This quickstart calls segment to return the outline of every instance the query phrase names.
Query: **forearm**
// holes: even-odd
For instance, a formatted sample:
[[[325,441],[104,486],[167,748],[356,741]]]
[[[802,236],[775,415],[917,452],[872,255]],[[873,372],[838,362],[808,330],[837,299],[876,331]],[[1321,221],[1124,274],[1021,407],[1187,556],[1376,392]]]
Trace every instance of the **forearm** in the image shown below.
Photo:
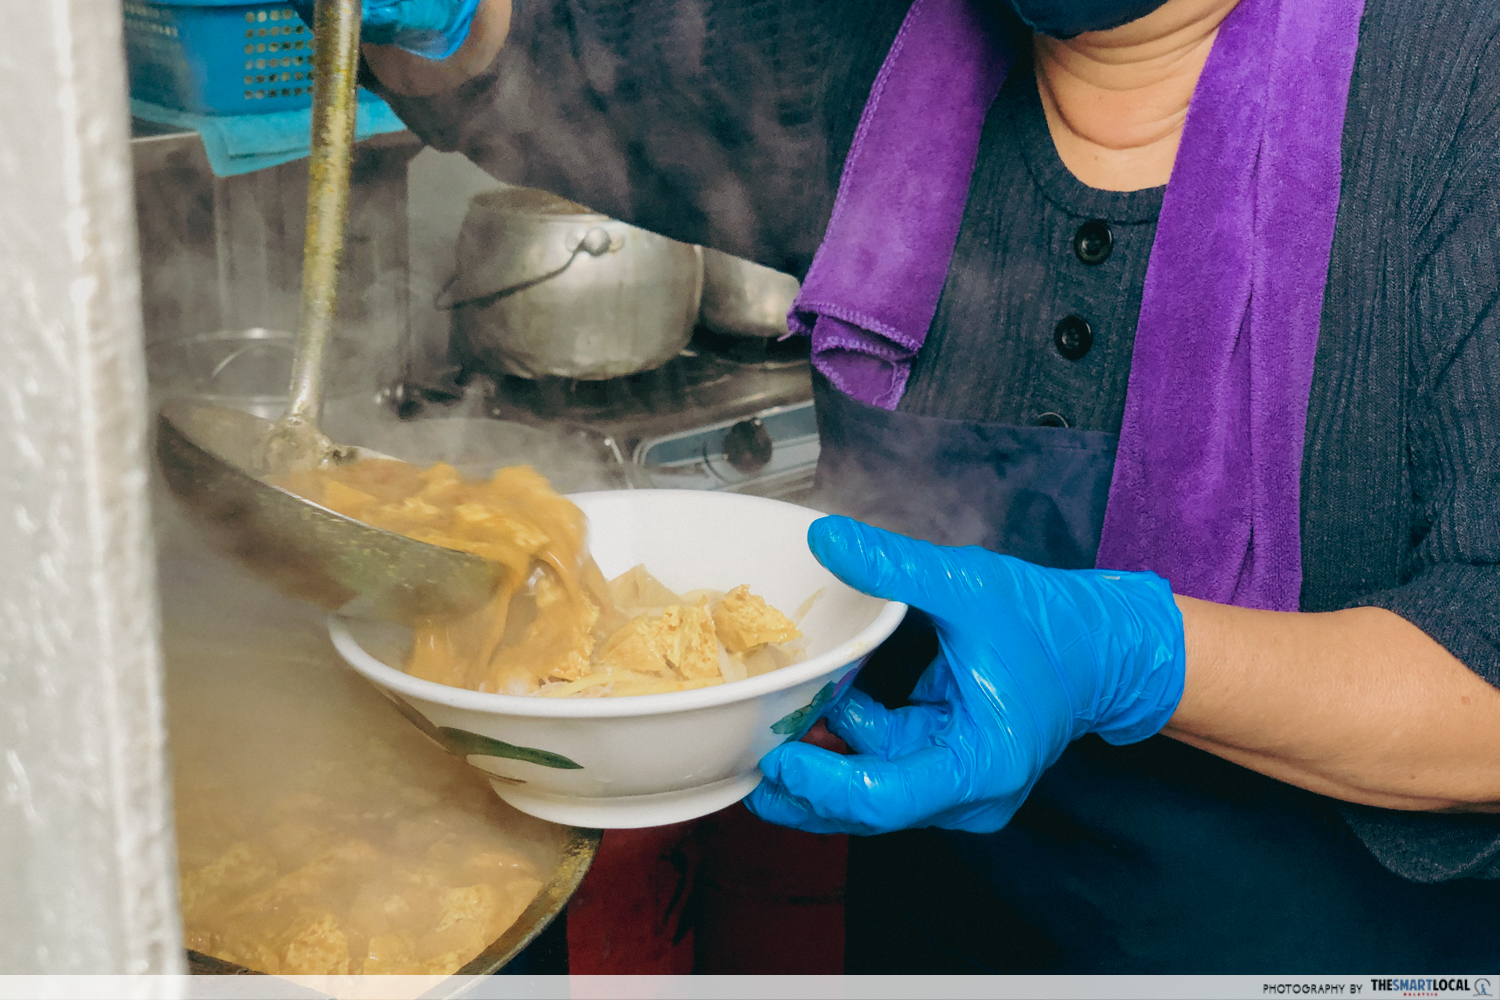
[[[1280,780],[1340,799],[1394,809],[1500,811],[1500,693],[1412,624],[1384,609],[1360,608],[1320,615],[1256,611],[1179,598],[1186,633],[1187,667],[1184,696],[1165,734]]]
[[[366,61],[377,78],[393,92],[408,96],[429,96],[450,90],[487,70],[503,46],[509,33],[512,9],[510,0],[483,0],[476,12],[470,34],[462,46],[447,59],[436,61],[426,59],[393,46],[367,44],[362,47]]]

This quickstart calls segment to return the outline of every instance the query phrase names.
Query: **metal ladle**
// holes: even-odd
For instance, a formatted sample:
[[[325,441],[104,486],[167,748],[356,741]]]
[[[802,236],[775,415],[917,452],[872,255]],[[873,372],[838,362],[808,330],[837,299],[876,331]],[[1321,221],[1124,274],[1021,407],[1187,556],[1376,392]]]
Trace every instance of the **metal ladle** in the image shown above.
[[[341,515],[265,481],[288,472],[384,455],[361,448],[334,444],[320,430],[324,354],[330,339],[348,209],[350,169],[355,130],[361,0],[318,0],[316,7],[314,93],[308,201],[299,326],[290,382],[290,401],[284,416],[274,423],[241,411],[177,398],[162,405],[158,418],[157,451],[168,487],[214,530],[225,548],[289,592],[327,608],[405,623],[477,609],[493,592],[505,570],[497,564],[474,555],[422,542]]]

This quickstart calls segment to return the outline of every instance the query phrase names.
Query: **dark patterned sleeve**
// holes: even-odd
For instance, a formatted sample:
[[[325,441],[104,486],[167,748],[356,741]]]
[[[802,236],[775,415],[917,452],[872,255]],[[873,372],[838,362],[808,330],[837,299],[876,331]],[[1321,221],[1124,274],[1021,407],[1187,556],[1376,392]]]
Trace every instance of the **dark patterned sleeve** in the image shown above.
[[[871,83],[910,0],[515,0],[510,40],[488,71],[453,91],[425,99],[386,93],[366,70],[364,77],[424,141],[444,151],[460,151],[501,180],[547,189],[602,212],[678,239],[711,246],[799,275],[804,274],[827,223],[840,164]]]
[[[1493,39],[1479,39],[1467,54],[1474,69],[1449,148],[1428,160],[1413,197],[1412,257],[1416,261],[1413,294],[1408,433],[1411,472],[1416,510],[1414,559],[1404,586],[1359,598],[1353,605],[1385,607],[1415,624],[1491,685],[1500,686],[1500,255],[1495,252],[1500,216],[1500,73],[1494,69],[1500,49]],[[1464,877],[1500,878],[1500,817],[1403,813],[1351,806],[1345,812],[1355,830],[1387,868],[1417,881],[1434,882]]]

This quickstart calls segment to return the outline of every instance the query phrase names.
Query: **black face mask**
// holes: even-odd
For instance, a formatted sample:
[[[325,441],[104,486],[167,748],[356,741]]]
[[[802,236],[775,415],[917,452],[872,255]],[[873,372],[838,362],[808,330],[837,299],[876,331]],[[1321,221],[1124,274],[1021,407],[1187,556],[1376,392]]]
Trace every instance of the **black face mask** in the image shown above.
[[[1165,4],[1168,0],[1005,0],[1028,27],[1039,33],[1060,38],[1068,38],[1087,32],[1105,30],[1122,25],[1151,13]]]

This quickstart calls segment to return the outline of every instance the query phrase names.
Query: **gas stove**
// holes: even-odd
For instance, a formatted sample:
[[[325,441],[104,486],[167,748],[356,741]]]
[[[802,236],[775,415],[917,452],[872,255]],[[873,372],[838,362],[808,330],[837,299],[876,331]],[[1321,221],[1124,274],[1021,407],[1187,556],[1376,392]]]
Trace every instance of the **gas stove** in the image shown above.
[[[652,488],[723,490],[804,502],[811,494],[819,440],[813,410],[807,340],[724,337],[699,328],[688,348],[660,368],[596,382],[552,377],[534,380],[473,370],[462,363],[443,380],[453,385],[482,385],[482,412],[493,418],[537,427],[582,429],[612,442],[631,484]],[[409,416],[438,415],[441,409],[412,406]],[[442,398],[445,390],[430,388],[423,393],[429,399]]]

